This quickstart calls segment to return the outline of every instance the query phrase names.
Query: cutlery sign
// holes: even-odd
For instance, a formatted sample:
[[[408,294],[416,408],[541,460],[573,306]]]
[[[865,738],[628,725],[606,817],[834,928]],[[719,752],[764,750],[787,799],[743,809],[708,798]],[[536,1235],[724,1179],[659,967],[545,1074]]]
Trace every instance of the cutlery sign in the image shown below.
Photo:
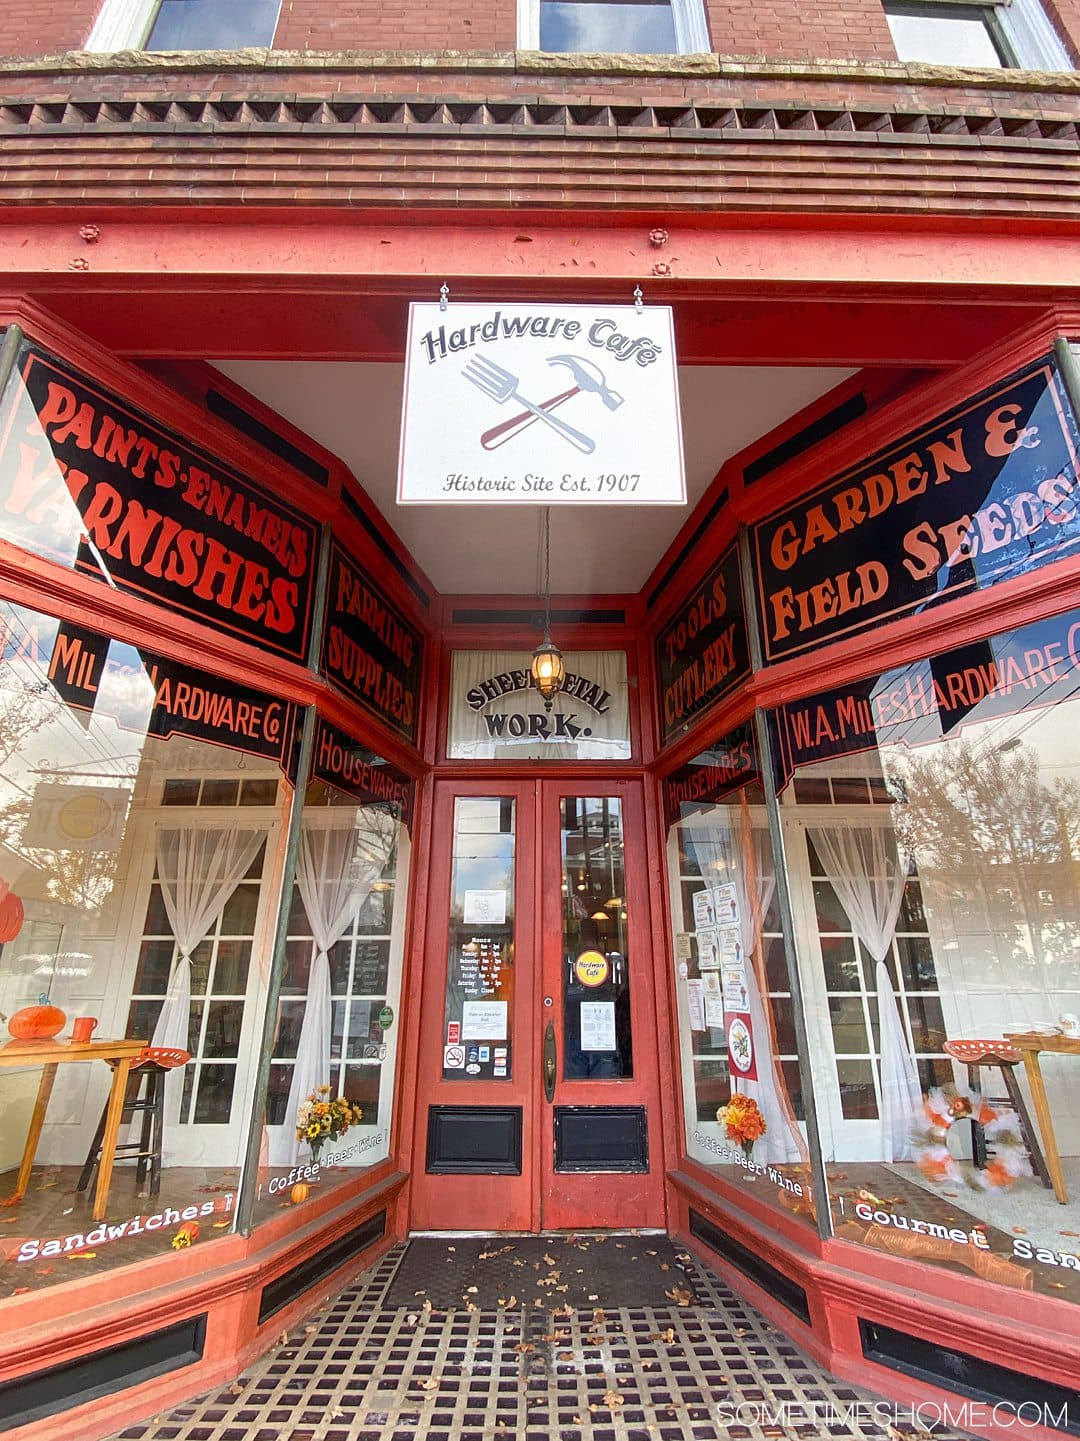
[[[672,312],[663,307],[501,304],[410,305],[397,496],[400,504],[686,504],[686,494]]]

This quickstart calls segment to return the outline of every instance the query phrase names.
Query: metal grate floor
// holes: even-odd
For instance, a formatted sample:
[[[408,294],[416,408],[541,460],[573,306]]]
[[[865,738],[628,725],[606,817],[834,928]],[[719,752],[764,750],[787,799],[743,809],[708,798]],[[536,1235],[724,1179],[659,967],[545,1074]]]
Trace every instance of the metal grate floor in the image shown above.
[[[525,1437],[558,1441],[703,1441],[833,1437],[838,1441],[896,1441],[905,1433],[925,1435],[932,1417],[913,1418],[830,1376],[695,1259],[679,1252],[680,1272],[693,1288],[663,1307],[573,1307],[551,1300],[512,1307],[437,1309],[422,1295],[415,1305],[388,1306],[387,1297],[409,1247],[399,1245],[332,1303],[282,1341],[234,1383],[119,1433],[123,1441],[499,1441]],[[514,1237],[492,1238],[493,1248],[512,1244]]]

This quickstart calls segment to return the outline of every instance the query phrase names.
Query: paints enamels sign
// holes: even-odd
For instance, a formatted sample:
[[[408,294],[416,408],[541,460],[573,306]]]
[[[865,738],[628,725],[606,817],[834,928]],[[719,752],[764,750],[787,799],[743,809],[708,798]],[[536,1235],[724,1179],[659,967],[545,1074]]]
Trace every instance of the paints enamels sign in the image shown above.
[[[0,426],[0,533],[13,542],[126,592],[142,595],[297,661],[305,658],[309,625],[316,528],[311,520],[117,397],[98,388],[52,356],[26,344],[5,395]]]
[[[398,483],[398,503],[590,504],[685,504],[686,499],[672,314],[669,307],[490,304],[413,304],[410,308]]]

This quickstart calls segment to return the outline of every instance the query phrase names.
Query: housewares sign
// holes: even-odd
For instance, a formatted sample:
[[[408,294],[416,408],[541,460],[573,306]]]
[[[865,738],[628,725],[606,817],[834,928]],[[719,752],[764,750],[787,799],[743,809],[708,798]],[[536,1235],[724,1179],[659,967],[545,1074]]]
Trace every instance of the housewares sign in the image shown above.
[[[413,304],[410,308],[398,481],[398,503],[592,505],[685,504],[686,498],[672,314],[670,307],[486,304]]]
[[[66,564],[117,589],[148,598],[291,659],[304,660],[310,619],[311,584],[316,532],[313,522],[111,393],[99,389],[57,359],[28,346],[20,354],[19,372],[5,392],[0,440],[0,534],[34,552]]]
[[[766,659],[779,660],[963,594],[1033,570],[1076,551],[1080,543],[1076,424],[1052,362],[1048,357],[950,411],[795,504],[775,513],[753,528],[759,603]]]

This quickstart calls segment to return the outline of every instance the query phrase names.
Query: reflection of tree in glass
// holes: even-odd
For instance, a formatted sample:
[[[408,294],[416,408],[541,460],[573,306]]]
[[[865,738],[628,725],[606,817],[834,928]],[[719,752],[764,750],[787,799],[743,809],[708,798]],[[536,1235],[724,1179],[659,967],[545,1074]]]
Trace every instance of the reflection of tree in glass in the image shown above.
[[[1015,959],[1041,963],[1069,958],[1080,942],[1075,859],[1080,838],[1080,789],[1075,782],[1054,778],[1048,785],[1041,776],[1038,753],[1017,743],[978,750],[968,742],[957,741],[931,755],[909,757],[888,776],[892,790],[904,800],[893,808],[899,845],[915,856],[921,873],[936,872],[939,883],[947,885],[974,881],[983,887],[987,916],[1005,916],[1027,930],[1027,945],[1022,934],[1014,939]]]

